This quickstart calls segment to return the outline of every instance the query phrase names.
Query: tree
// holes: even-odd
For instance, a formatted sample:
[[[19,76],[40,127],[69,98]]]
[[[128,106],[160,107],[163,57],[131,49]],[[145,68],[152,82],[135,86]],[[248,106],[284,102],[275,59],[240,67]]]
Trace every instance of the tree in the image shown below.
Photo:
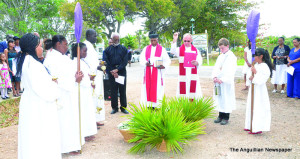
[[[138,43],[137,38],[136,36],[128,35],[120,39],[120,43],[126,47],[128,48],[129,47],[133,48],[131,49],[136,49],[138,47]]]
[[[243,13],[248,11],[256,5],[255,3],[247,3],[247,0],[183,0],[171,0],[174,4],[173,9],[171,12],[171,16],[166,18],[159,21],[158,22],[163,24],[154,24],[158,26],[162,26],[159,32],[170,38],[172,38],[174,32],[180,32],[181,37],[178,38],[181,42],[183,34],[191,31],[191,23],[190,21],[193,17],[195,20],[195,27],[194,29],[195,33],[204,33],[207,29],[209,37],[209,44],[212,46],[217,46],[217,43],[220,38],[225,37],[233,42],[235,38],[236,44],[240,43],[242,44],[245,40],[245,34],[242,33],[246,26],[246,16],[248,16]],[[147,25],[147,29],[151,29]],[[168,21],[168,23],[165,22]]]
[[[78,0],[81,5],[83,13],[83,19],[86,23],[90,27],[94,29],[99,29],[103,31],[102,34],[106,35],[107,39],[110,39],[112,32],[119,32],[122,22],[126,20],[133,21],[134,16],[137,9],[134,0],[100,0],[96,1],[92,0]],[[75,6],[77,2],[71,2],[73,3],[68,3],[63,6],[61,11],[62,13],[61,15],[71,22],[74,22],[74,17],[72,16],[74,11]],[[108,32],[104,31],[107,30]]]
[[[26,33],[35,31],[39,33],[41,37],[46,37],[57,33],[61,34],[66,35],[71,25],[63,20],[59,17],[59,8],[62,4],[66,2],[66,0],[21,0],[23,1],[15,0],[0,0],[0,14],[1,12],[0,20],[1,18],[0,29],[3,34],[12,34],[20,36]]]
[[[175,16],[171,14],[173,13],[173,11],[178,9],[180,8],[176,8],[176,7],[172,0],[157,0],[153,1],[145,0],[136,0],[136,4],[138,8],[138,10],[136,13],[139,17],[146,18],[145,26],[147,31],[163,32],[162,31],[162,30],[165,26],[170,25],[170,17]]]
[[[202,13],[196,19],[196,26],[195,30],[200,33],[206,30],[208,31],[209,39],[209,44],[213,46],[217,46],[217,43],[219,39],[224,37],[229,39],[232,43],[236,38],[236,41],[245,41],[245,36],[242,30],[245,30],[246,26],[247,15],[241,13],[247,12],[257,4],[253,3],[248,3],[247,0],[222,0],[224,1],[216,0],[211,0],[206,2]],[[243,37],[243,39],[239,39]]]

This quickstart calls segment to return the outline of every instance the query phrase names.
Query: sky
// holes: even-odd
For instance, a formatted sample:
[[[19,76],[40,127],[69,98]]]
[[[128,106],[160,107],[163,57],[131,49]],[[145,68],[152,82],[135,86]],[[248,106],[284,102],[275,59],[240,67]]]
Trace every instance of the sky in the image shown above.
[[[248,0],[248,2],[264,2],[259,4],[256,10],[260,12],[260,24],[267,24],[267,30],[264,30],[265,33],[264,36],[270,36],[268,35],[279,36],[283,36],[289,37],[295,35],[300,36],[300,22],[299,18],[300,14],[300,0]],[[121,27],[120,32],[121,38],[129,34],[134,35],[136,30],[143,29],[142,25],[144,21],[143,19],[137,19],[133,24],[129,22],[124,23]]]
[[[269,35],[280,36],[284,35],[288,37],[295,35],[300,36],[300,23],[299,19],[300,13],[300,0],[248,0],[258,2],[262,1],[263,3],[259,5],[259,8],[257,9],[260,13],[261,18],[260,20],[260,24],[270,24],[268,30],[266,30],[266,36]]]

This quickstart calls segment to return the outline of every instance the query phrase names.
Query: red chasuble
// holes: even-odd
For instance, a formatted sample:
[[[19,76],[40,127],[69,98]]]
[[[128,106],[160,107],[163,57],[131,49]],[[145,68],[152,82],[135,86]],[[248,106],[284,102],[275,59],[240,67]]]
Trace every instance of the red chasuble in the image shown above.
[[[148,102],[152,102],[156,103],[157,101],[157,85],[158,69],[152,65],[149,68],[147,65],[146,70],[144,82],[146,82],[146,86],[147,100]],[[147,46],[145,56],[146,60],[150,59],[151,55],[151,53],[152,45],[148,45],[150,46]],[[162,53],[162,46],[160,46],[159,44],[156,46],[155,57],[160,57]],[[152,72],[151,70],[152,67]]]
[[[182,95],[186,95],[186,81],[179,81],[179,94]],[[180,60],[179,63],[179,75],[182,76],[186,76],[186,70],[184,66],[184,60]],[[196,88],[197,80],[193,80],[193,78],[190,82],[190,95],[195,94],[196,92]],[[184,58],[185,52],[185,47],[183,44],[179,49],[180,52],[179,53],[180,58]],[[191,74],[193,75],[197,75],[197,68],[195,65],[191,70]],[[191,46],[191,50],[196,52],[196,57],[198,54],[197,49],[192,45]],[[186,79],[185,77],[184,79]],[[191,96],[190,97],[191,99]]]

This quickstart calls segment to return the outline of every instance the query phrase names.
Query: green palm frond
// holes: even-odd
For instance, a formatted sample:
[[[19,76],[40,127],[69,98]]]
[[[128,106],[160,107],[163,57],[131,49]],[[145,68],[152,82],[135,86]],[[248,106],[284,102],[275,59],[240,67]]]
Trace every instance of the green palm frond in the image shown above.
[[[136,106],[135,104],[130,104],[128,110],[131,114],[130,120],[128,123],[130,128],[130,132],[134,134],[135,138],[129,140],[130,143],[137,142],[129,151],[131,153],[141,153],[145,152],[147,147],[151,149],[155,148],[160,145],[164,141],[166,142],[167,150],[168,152],[179,153],[184,151],[180,144],[186,144],[191,140],[195,140],[199,134],[205,134],[204,127],[203,119],[207,118],[212,116],[213,105],[213,101],[209,98],[203,98],[190,102],[189,99],[183,98],[172,98],[167,100],[164,96],[159,109],[154,110],[150,109],[145,105]]]

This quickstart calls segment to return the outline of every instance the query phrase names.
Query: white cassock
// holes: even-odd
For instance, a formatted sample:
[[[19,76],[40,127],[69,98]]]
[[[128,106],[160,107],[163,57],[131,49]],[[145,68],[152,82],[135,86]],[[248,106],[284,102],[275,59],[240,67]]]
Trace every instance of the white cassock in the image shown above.
[[[49,71],[51,75],[57,77],[59,92],[59,96],[57,102],[59,106],[59,110],[58,110],[60,126],[61,138],[61,152],[66,153],[79,150],[81,149],[79,137],[80,133],[79,128],[79,112],[77,98],[73,96],[73,92],[77,90],[74,89],[75,81],[75,73],[71,71],[73,70],[72,65],[72,60],[67,56],[62,54],[53,48],[52,51],[47,53],[47,57],[45,58],[44,65]],[[84,141],[81,142],[84,144]]]
[[[25,58],[22,69],[22,83],[25,89],[20,101],[19,114],[18,139],[18,159],[61,159],[60,134],[58,117],[57,106],[55,102],[57,98],[57,94],[58,90],[56,83],[52,81],[52,77],[48,73],[45,67],[41,63],[37,61],[31,56],[27,55]]]
[[[254,66],[257,72],[254,76],[253,81],[252,81],[254,85],[254,100],[253,115],[252,132],[265,131],[270,131],[271,117],[270,103],[266,83],[270,77],[270,70],[267,64],[263,63],[259,64],[257,62]],[[251,121],[251,91],[250,91],[248,93],[247,103],[246,114],[245,125],[245,129],[250,129]],[[250,79],[249,78],[252,74],[251,70],[249,70],[247,74],[247,79]],[[251,90],[251,84],[249,90]]]
[[[80,70],[83,72],[84,76],[80,83],[80,97],[81,109],[82,131],[82,135],[85,137],[91,136],[97,134],[97,130],[95,113],[96,111],[94,105],[92,94],[91,84],[90,79],[88,75],[90,69],[86,62],[82,59],[80,61]],[[74,58],[72,62],[73,68],[76,68],[71,72],[76,73],[77,69],[77,58]],[[77,91],[74,92],[77,100],[78,98],[78,84],[77,82],[74,86],[74,87]]]
[[[247,46],[244,50],[244,53],[245,51],[247,55],[247,59],[250,64],[252,64],[252,55],[251,48],[250,50]],[[247,74],[248,70],[252,68],[250,67],[249,67],[247,63],[246,64],[246,60],[243,66],[242,72],[243,74]]]
[[[199,77],[200,67],[202,64],[203,60],[201,54],[201,53],[197,48],[197,52],[198,54],[196,60],[198,63],[197,70],[197,74],[196,79],[191,79],[193,78],[191,73],[191,69],[190,67],[186,67],[186,78],[181,78],[180,74],[178,77],[178,82],[176,94],[176,97],[180,97],[179,82],[182,82],[182,79],[186,79],[183,81],[186,81],[186,97],[189,98],[194,98],[194,97],[190,96],[190,86],[191,80],[197,80],[196,89],[195,97],[196,99],[202,98],[202,94],[200,82]],[[171,46],[171,53],[175,54],[179,59],[179,62],[183,62],[184,58],[179,56],[179,47],[177,47],[177,43],[172,43]],[[185,51],[188,52],[192,52],[191,47],[185,47]]]
[[[227,113],[231,113],[233,109],[234,110],[236,109],[235,88],[234,82],[234,78],[237,66],[237,59],[233,52],[229,50],[227,53],[223,54],[223,53],[218,56],[217,60],[213,69],[212,76],[212,78],[216,77],[220,79],[223,83],[220,84],[221,91],[221,95],[215,95],[215,91],[213,97],[215,101],[216,109],[220,112]]]
[[[94,72],[96,73],[96,76],[94,80],[95,85],[96,85],[93,97],[95,108],[96,111],[97,109],[97,107],[102,109],[100,112],[100,114],[95,111],[96,113],[96,121],[104,121],[105,119],[105,113],[104,98],[103,79],[103,71],[96,70],[99,65],[98,54],[93,45],[93,44],[86,40],[86,41],[83,42],[86,44],[87,48],[87,55],[85,59],[85,60],[90,67],[90,69],[89,73]]]
[[[164,90],[165,80],[164,75],[167,68],[171,63],[171,61],[165,49],[165,48],[162,47],[162,52],[160,57],[155,57],[156,45],[154,48],[153,45],[151,49],[150,62],[152,66],[156,60],[162,60],[163,62],[163,66],[165,66],[165,69],[158,69],[157,82],[157,101],[156,103],[147,101],[146,82],[144,81],[145,77],[146,69],[146,64],[148,61],[145,56],[147,47],[144,48],[140,55],[140,65],[143,66],[144,70],[143,81],[141,93],[141,98],[140,103],[143,104],[148,105],[148,106],[152,105],[152,107],[156,107],[160,104],[160,100],[162,100],[164,95]]]

